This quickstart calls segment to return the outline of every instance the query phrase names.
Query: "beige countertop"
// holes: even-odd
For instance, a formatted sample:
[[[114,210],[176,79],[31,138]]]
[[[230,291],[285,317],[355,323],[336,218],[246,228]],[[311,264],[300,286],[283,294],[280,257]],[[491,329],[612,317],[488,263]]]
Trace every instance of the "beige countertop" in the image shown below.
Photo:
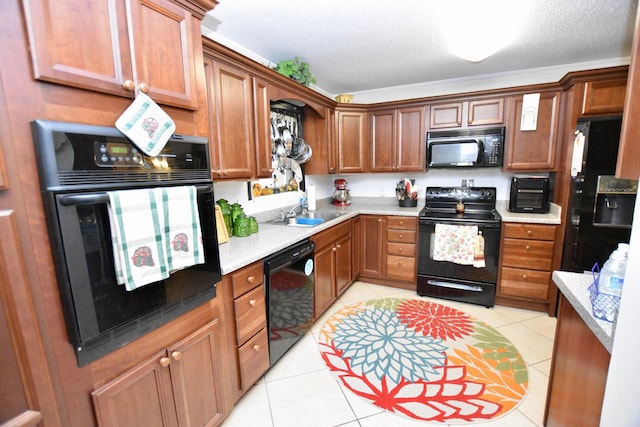
[[[614,324],[597,318],[593,315],[590,297],[589,287],[593,281],[592,273],[577,273],[562,271],[554,271],[552,277],[555,284],[590,329],[607,350],[611,353],[614,335]]]
[[[294,227],[272,224],[267,221],[259,222],[259,232],[246,237],[231,237],[228,243],[219,244],[221,270],[223,274],[228,274],[242,267],[266,257],[295,243],[360,214],[410,216],[417,217],[420,211],[424,206],[424,200],[418,200],[416,207],[409,208],[405,207],[399,207],[396,198],[364,197],[360,198],[353,198],[350,207],[338,207],[331,204],[329,199],[317,200],[317,210],[343,212],[344,215],[313,227]]]
[[[527,213],[513,213],[508,210],[508,201],[502,200],[498,200],[496,203],[496,209],[501,216],[503,222],[520,222],[544,224],[561,224],[561,208],[558,204],[550,203],[550,212],[545,214]]]

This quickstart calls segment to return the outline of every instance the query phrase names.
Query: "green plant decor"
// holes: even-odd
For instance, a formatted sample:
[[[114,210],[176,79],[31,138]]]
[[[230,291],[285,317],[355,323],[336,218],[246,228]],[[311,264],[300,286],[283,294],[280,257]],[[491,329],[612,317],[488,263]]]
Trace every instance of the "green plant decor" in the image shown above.
[[[275,67],[275,71],[300,83],[307,87],[311,83],[316,83],[316,79],[312,75],[310,71],[310,65],[306,62],[301,62],[299,58],[295,57],[296,59],[279,61]]]

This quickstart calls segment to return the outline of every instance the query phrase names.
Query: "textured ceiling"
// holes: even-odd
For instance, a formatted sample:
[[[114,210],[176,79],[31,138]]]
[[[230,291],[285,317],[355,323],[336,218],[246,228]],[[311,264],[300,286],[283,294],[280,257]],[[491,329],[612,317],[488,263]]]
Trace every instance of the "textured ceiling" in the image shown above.
[[[474,76],[499,74],[512,71],[629,57],[638,0],[545,0],[509,1],[518,5],[507,19],[493,14],[486,18],[479,18],[476,11],[471,24],[465,24],[461,11],[470,10],[470,0],[399,0],[395,2],[376,0],[220,0],[220,4],[206,16],[203,22],[203,34],[268,65],[297,56],[310,64],[318,88],[330,94],[348,93]],[[516,38],[488,59],[475,63],[460,59],[451,54],[444,36],[447,29],[473,27],[479,34],[491,28],[507,28],[510,23],[515,24]],[[446,4],[456,12],[453,24],[444,24],[448,12],[441,7]],[[492,0],[474,0],[489,8]]]

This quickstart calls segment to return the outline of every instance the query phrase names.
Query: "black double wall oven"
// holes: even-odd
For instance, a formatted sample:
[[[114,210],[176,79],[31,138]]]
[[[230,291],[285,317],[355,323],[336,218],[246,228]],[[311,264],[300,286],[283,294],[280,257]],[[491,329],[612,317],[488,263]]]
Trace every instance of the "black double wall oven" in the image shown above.
[[[483,305],[489,308],[495,304],[500,238],[501,216],[495,211],[496,189],[491,187],[428,187],[426,191],[426,204],[419,214],[418,259],[418,278],[417,293],[422,296],[428,296]]]
[[[216,297],[216,285],[221,279],[215,216],[213,186],[210,175],[207,139],[174,134],[160,154],[152,158],[141,153],[116,128],[48,121],[33,121],[32,128],[39,168],[42,194],[60,293],[69,339],[74,348],[80,366],[95,360]],[[194,186],[197,191],[197,204],[205,259],[204,263],[172,272],[168,278],[130,291],[118,284],[115,276],[114,259],[107,205],[109,201],[107,191],[166,187],[170,186]]]

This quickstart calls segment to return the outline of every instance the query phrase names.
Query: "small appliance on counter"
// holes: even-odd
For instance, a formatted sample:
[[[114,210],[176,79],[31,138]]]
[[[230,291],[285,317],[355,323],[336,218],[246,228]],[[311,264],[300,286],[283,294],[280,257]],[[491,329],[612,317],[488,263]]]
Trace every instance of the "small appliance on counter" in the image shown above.
[[[509,206],[508,211],[518,213],[548,213],[550,208],[549,191],[550,193],[550,181],[548,177],[521,176],[513,176],[511,182]]]
[[[341,178],[334,180],[335,191],[334,189],[332,200],[332,204],[338,206],[348,206],[351,204],[349,191],[347,188],[347,181]]]

